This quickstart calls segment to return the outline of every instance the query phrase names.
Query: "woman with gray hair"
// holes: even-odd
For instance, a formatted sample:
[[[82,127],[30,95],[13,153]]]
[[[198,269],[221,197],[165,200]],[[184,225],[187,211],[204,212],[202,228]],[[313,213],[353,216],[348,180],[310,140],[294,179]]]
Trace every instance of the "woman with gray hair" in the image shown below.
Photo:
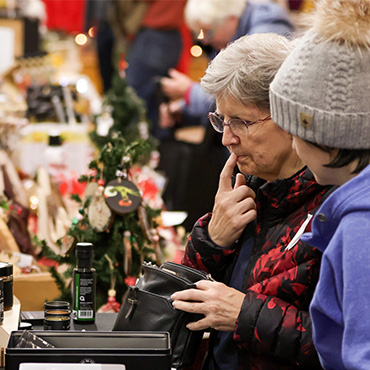
[[[305,230],[310,230],[310,216],[320,204],[329,188],[318,185],[310,171],[306,168],[292,148],[292,137],[276,125],[270,117],[269,87],[276,73],[293,48],[293,43],[281,36],[274,34],[257,34],[243,37],[231,44],[218,55],[209,66],[201,83],[204,90],[216,97],[216,111],[209,114],[210,121],[216,131],[222,133],[222,141],[231,153],[221,174],[213,211],[197,221],[190,236],[182,264],[210,272],[216,282],[201,281],[196,284],[196,288],[177,292],[172,297],[175,309],[203,314],[204,318],[187,326],[191,330],[212,329],[209,350],[205,369],[256,369],[263,370],[286,369],[321,369],[311,336],[311,323],[308,308],[317,282],[321,256],[319,252],[299,240],[299,235]],[[232,179],[236,164],[240,172]]]
[[[221,0],[188,0],[184,13],[186,23],[190,30],[192,30],[198,37],[198,32],[202,30],[203,34],[200,41],[211,44],[214,48],[219,50],[227,45],[232,39],[237,30],[239,21],[246,9],[246,0],[231,0],[227,1]],[[281,33],[281,28],[279,30]]]
[[[199,39],[202,44],[212,46],[212,57],[229,43],[247,34],[264,33],[274,33],[289,36],[294,32],[294,25],[287,11],[276,3],[272,2],[257,3],[253,1],[245,0],[188,0],[184,10],[186,23],[189,28]],[[199,84],[194,82],[186,75],[171,68],[169,76],[161,79],[162,88],[165,94],[172,100],[184,98],[179,108],[186,117],[203,121],[203,117],[207,114],[212,103],[212,99],[201,89]],[[162,118],[161,125],[166,127],[174,125],[175,121],[170,118],[167,106],[161,106]]]

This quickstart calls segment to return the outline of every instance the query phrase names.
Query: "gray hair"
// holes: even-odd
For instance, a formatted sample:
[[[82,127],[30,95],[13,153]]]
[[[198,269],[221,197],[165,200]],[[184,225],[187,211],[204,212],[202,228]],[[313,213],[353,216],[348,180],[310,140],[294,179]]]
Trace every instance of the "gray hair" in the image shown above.
[[[186,23],[191,30],[195,31],[199,31],[199,23],[207,25],[212,27],[221,24],[224,20],[230,16],[240,17],[242,15],[246,5],[247,0],[188,0],[184,11]]]
[[[207,93],[215,96],[219,99],[230,96],[234,98],[242,104],[250,102],[254,103],[259,109],[270,111],[269,91],[269,87],[281,65],[293,49],[296,43],[282,36],[271,33],[257,34],[244,36],[230,44],[217,55],[209,65],[204,76],[201,80],[202,89]]]

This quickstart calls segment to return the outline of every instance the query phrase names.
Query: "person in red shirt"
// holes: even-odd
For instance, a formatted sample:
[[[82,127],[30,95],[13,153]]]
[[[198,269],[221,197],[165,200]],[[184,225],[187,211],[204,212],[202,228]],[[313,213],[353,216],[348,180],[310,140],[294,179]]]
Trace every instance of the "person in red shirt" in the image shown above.
[[[155,0],[150,2],[140,28],[133,41],[129,46],[127,54],[127,60],[128,66],[126,70],[126,79],[128,84],[134,88],[138,96],[145,100],[147,107],[147,117],[151,124],[151,132],[154,137],[161,139],[168,135],[167,129],[163,129],[158,126],[158,106],[156,84],[159,78],[168,75],[168,70],[176,66],[179,61],[183,47],[181,31],[184,22],[183,15],[186,0]]]

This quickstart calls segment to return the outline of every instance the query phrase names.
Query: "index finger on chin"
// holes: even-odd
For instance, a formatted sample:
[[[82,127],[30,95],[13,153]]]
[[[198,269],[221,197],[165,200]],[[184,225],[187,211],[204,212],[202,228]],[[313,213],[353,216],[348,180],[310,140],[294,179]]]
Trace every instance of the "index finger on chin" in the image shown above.
[[[237,162],[237,156],[233,153],[231,153],[222,170],[220,174],[219,185],[219,191],[227,191],[232,190],[232,178],[233,172]]]

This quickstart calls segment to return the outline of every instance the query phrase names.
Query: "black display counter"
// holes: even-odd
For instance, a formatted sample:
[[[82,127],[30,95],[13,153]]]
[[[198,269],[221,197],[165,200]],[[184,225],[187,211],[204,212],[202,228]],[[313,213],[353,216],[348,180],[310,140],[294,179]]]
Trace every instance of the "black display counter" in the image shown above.
[[[170,370],[171,366],[171,354],[169,334],[156,332],[122,332],[112,331],[117,315],[116,313],[98,313],[94,324],[76,324],[71,320],[70,330],[43,330],[43,312],[36,312],[33,319],[31,311],[27,322],[33,323],[26,333],[24,330],[12,331],[5,355],[5,370],[18,370],[20,363],[90,363],[123,364],[127,370],[146,370],[150,368]],[[19,347],[16,343],[24,342],[24,338],[29,339],[30,334],[37,336],[31,338],[31,343],[42,340],[46,341],[49,345],[36,348]],[[22,322],[25,322],[25,318],[22,314]]]

